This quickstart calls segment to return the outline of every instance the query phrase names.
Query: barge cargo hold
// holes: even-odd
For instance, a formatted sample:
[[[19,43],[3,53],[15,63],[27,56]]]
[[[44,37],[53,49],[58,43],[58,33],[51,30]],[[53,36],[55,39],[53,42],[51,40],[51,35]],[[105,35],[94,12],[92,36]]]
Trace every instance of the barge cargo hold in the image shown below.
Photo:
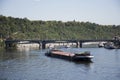
[[[65,52],[60,50],[56,50],[55,49],[51,50],[44,54],[47,56],[58,58],[64,59],[72,61],[91,61],[91,60],[94,56],[91,55],[90,52],[78,53],[73,53]]]

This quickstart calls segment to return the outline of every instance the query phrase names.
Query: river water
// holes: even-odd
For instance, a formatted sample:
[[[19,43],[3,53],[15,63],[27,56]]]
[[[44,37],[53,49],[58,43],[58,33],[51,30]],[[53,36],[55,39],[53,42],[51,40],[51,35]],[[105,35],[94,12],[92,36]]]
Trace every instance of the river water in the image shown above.
[[[73,62],[61,59],[54,58],[48,57],[44,55],[47,50],[48,49],[42,50],[35,50],[37,49],[29,50],[8,50],[10,51],[2,50],[0,53],[0,80],[120,80],[120,51],[119,49],[107,50],[109,49],[99,48],[61,48],[61,50],[69,52],[77,52],[90,51],[93,56],[94,54],[94,58],[93,58],[91,63],[83,62]]]

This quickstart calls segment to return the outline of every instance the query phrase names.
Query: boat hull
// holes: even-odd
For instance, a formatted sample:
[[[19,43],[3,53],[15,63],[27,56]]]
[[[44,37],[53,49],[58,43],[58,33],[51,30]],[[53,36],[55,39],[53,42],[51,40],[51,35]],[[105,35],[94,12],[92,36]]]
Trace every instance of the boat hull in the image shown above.
[[[92,56],[75,56],[75,58],[74,56],[72,60],[75,61],[92,61],[90,60],[94,57]]]

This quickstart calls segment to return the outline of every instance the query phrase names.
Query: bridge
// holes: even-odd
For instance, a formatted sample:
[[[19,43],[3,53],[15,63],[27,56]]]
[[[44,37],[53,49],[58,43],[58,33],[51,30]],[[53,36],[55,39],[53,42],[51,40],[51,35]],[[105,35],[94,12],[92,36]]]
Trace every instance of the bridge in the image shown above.
[[[76,47],[80,48],[78,47],[82,48],[82,44],[86,42],[116,42],[116,40],[110,39],[112,40],[104,39],[101,39],[97,40],[6,40],[5,43],[6,48],[9,48],[13,46],[11,45],[15,43],[16,44],[26,44],[35,43],[39,44],[39,48],[44,49],[46,48],[46,44],[51,43],[76,43]],[[120,41],[119,40],[119,42],[120,42]]]

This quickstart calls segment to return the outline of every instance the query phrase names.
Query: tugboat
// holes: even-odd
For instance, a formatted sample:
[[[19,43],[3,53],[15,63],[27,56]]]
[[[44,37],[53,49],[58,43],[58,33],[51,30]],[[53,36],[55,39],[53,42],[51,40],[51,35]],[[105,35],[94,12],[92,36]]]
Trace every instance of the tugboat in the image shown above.
[[[91,55],[90,52],[76,53],[72,53],[66,52],[59,50],[53,49],[44,54],[47,56],[58,58],[64,59],[72,61],[91,61],[91,60],[94,56]]]

